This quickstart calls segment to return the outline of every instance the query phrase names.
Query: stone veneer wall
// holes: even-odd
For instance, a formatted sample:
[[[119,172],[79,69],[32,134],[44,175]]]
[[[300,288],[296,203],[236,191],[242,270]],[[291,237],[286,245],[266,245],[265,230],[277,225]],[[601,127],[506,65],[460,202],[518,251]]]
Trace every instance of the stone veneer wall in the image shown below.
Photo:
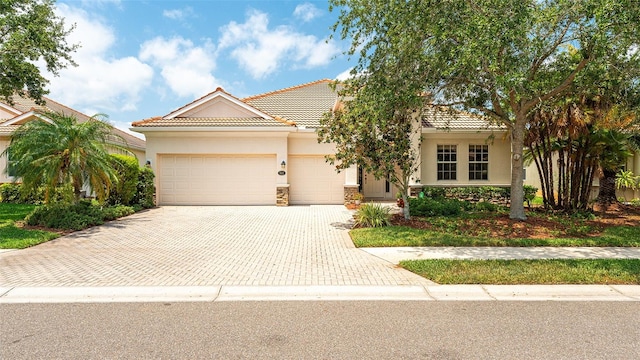
[[[289,204],[289,187],[287,186],[279,186],[277,187],[276,200],[276,205],[279,206],[288,206]]]
[[[422,190],[423,186],[423,185],[419,184],[421,185],[410,185],[410,190],[409,192],[411,197],[417,197]]]
[[[359,189],[358,185],[345,185],[344,188],[344,204],[346,205],[350,204],[354,204],[354,195],[358,193]]]

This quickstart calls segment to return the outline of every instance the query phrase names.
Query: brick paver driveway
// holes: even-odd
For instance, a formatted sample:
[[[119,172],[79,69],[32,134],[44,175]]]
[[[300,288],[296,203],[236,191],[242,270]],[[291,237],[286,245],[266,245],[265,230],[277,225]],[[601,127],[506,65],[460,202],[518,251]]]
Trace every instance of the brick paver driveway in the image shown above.
[[[0,253],[0,285],[5,286],[151,286],[234,285],[404,285],[422,283],[421,278],[353,247],[345,229],[352,214],[342,206],[300,206],[282,207],[267,206],[263,207],[163,207],[136,214],[121,220],[66,236],[28,249]]]

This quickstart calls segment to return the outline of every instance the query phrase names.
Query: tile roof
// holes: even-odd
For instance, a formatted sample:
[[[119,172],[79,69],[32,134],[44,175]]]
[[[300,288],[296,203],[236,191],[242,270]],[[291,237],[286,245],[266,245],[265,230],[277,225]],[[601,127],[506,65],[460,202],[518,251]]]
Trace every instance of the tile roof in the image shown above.
[[[485,117],[469,113],[446,108],[432,106],[425,109],[422,116],[422,124],[423,128],[434,128],[440,130],[450,129],[451,130],[503,130],[506,128],[502,125],[498,125],[490,121]]]
[[[89,116],[46,97],[42,97],[46,102],[44,106],[36,104],[34,100],[32,99],[19,96],[13,96],[12,99],[14,102],[13,106],[2,100],[1,101],[7,105],[24,113],[34,110],[41,111],[51,111],[74,116],[80,123],[90,120]],[[125,141],[127,146],[144,150],[146,147],[146,141],[125,132],[112,126],[112,133],[121,137]],[[13,133],[5,129],[0,130],[0,134]],[[12,126],[1,126],[2,122],[0,122],[0,128],[9,128]]]
[[[324,113],[332,110],[338,97],[337,93],[329,86],[334,80],[325,79],[279,90],[249,97],[240,100],[268,114],[281,117],[287,120],[295,122],[297,126],[315,127],[319,127],[321,119]]]
[[[0,126],[0,135],[10,135],[16,130],[19,128],[19,125],[8,125],[6,126]]]
[[[268,127],[288,125],[303,126],[310,128],[316,128],[320,126],[320,120],[325,113],[331,111],[335,106],[339,97],[336,91],[331,88],[335,80],[324,79],[316,81],[240,99],[234,98],[274,118],[275,120],[258,117],[248,117],[236,118],[222,117],[218,118],[212,117],[187,117],[173,116],[189,106],[201,106],[197,103],[204,101],[215,92],[221,91],[228,95],[232,96],[220,88],[192,102],[173,111],[164,117],[155,117],[132,123],[133,127]],[[466,130],[499,130],[505,127],[487,122],[485,118],[474,114],[456,111],[444,108],[430,107],[425,110],[422,119],[423,128]]]
[[[264,126],[268,127],[283,126],[293,126],[293,124],[282,121],[275,120],[258,117],[238,118],[217,118],[205,117],[207,118],[197,117],[188,118],[178,117],[167,119],[158,117],[132,123],[133,127],[249,127]]]

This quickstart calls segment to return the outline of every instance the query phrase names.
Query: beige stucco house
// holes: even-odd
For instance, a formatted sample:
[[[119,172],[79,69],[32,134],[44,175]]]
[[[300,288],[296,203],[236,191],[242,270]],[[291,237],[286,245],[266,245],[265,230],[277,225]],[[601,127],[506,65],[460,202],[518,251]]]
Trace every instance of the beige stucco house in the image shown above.
[[[87,121],[90,117],[80,112],[63,105],[44,96],[45,105],[38,105],[31,99],[18,96],[14,96],[13,99],[14,104],[9,104],[0,99],[0,154],[9,146],[11,134],[22,125],[35,119],[47,120],[43,112],[56,112],[76,117],[80,123]],[[124,146],[135,155],[141,165],[144,165],[146,159],[145,154],[145,141],[123,131],[113,127],[111,132],[118,137],[114,137],[114,142]],[[0,184],[12,182],[16,179],[5,171],[7,167],[7,160],[5,156],[0,156]]]
[[[335,150],[333,145],[318,143],[316,132],[323,114],[335,108],[340,99],[330,86],[332,80],[321,80],[314,82],[240,99],[220,88],[164,116],[147,119],[132,124],[132,130],[146,135],[147,157],[156,173],[158,205],[241,205],[340,204],[350,201],[355,192],[361,191],[367,199],[395,199],[396,191],[385,179],[376,179],[354,166],[339,173],[324,158]],[[488,124],[479,117],[467,114],[452,115],[446,111],[436,111],[432,109],[422,115],[422,144],[415,144],[420,147],[421,166],[412,178],[413,186],[432,185],[479,186],[483,185],[510,186],[510,144],[502,128]]]

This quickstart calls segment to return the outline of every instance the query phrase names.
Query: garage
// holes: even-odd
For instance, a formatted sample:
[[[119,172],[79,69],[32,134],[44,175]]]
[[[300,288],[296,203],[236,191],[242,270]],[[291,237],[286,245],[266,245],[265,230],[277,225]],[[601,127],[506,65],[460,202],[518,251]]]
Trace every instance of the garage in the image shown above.
[[[157,192],[159,205],[274,205],[276,196],[276,155],[212,155],[186,154],[184,155],[158,155],[158,187]]]
[[[288,178],[290,186],[289,190],[290,204],[342,204],[344,201],[344,185],[345,181],[344,172],[337,174],[334,166],[326,163],[324,156],[289,156],[288,167]]]

